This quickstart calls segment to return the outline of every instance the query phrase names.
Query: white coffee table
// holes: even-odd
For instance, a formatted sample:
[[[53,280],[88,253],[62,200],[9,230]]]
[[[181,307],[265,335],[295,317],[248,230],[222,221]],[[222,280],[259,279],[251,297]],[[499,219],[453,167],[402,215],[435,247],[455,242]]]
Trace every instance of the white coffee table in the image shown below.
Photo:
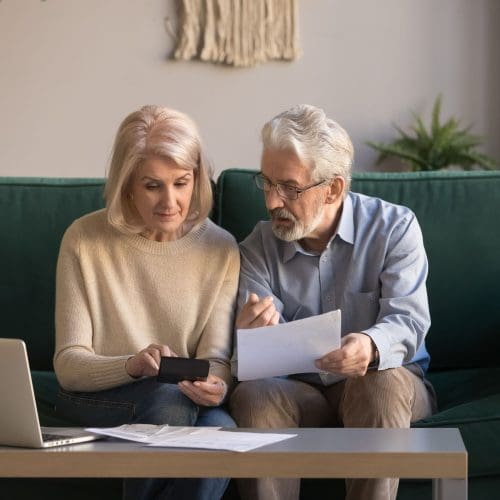
[[[429,478],[433,480],[433,499],[438,500],[467,500],[467,453],[458,429],[425,428],[419,429],[350,429],[334,428],[312,429],[274,429],[272,432],[297,433],[297,437],[243,453],[223,451],[184,449],[154,448],[131,442],[108,440],[40,450],[0,447],[0,477],[60,478],[77,477],[109,478],[114,477],[289,477],[314,478],[379,478],[388,477],[411,478]]]

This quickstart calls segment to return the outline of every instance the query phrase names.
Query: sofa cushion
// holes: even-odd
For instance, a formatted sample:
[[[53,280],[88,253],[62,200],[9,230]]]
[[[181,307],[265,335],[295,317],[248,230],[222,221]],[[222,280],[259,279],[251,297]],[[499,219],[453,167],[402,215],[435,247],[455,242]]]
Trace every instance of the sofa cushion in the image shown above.
[[[102,207],[104,202],[102,196],[104,180],[98,179],[0,178],[0,232],[3,236],[0,248],[0,277],[0,301],[2,313],[2,336],[24,339],[27,345],[32,370],[51,370],[54,347],[54,306],[55,270],[60,241],[65,230],[73,220],[84,214]]]
[[[500,287],[497,280],[500,275],[500,259],[497,252],[500,247],[500,232],[494,209],[500,207],[500,172],[472,171],[468,172],[435,171],[408,173],[357,173],[353,175],[352,190],[379,197],[391,202],[408,206],[415,212],[420,223],[429,260],[428,290],[432,323],[426,344],[431,355],[431,369],[443,369],[499,366],[500,336],[500,316],[497,311],[500,300]],[[252,180],[255,170],[228,169],[219,176],[217,188],[217,213],[216,222],[242,240],[253,228],[257,221],[267,218],[262,192],[257,189]]]
[[[257,172],[256,170],[233,169],[229,169],[222,172],[218,179],[216,188],[215,209],[215,222],[230,232],[238,241],[242,241],[252,230],[257,222],[261,220],[268,220],[268,215],[265,206],[263,192],[254,184],[253,177]]]
[[[493,475],[500,475],[500,455],[498,451],[500,447],[500,368],[485,368],[481,369],[456,370],[444,372],[434,372],[429,375],[438,395],[439,413],[415,423],[413,427],[455,427],[459,428],[469,455],[469,476],[474,477]]]
[[[494,368],[483,368],[440,371],[429,372],[428,377],[434,387],[438,396],[438,405],[440,412],[458,405],[470,402],[474,400],[488,397],[496,394],[500,394],[500,367]]]
[[[31,374],[33,386],[35,394],[37,407],[40,423],[43,426],[68,426],[72,423],[62,419],[56,415],[55,408],[56,400],[58,389],[58,384],[54,371],[32,371]]]
[[[500,447],[500,393],[489,397],[480,399],[451,408],[426,419],[421,420],[412,426],[417,427],[450,427],[459,428],[466,448],[469,455],[469,477],[495,475],[500,475],[500,455],[498,451]]]

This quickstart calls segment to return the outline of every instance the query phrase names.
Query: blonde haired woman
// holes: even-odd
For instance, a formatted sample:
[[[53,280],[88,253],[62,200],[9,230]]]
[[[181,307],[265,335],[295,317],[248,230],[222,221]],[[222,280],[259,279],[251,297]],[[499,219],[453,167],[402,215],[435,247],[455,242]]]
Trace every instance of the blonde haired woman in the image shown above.
[[[83,426],[111,426],[127,423],[234,426],[234,421],[218,406],[224,402],[231,379],[229,363],[234,309],[238,283],[239,257],[237,245],[232,236],[207,218],[212,206],[211,186],[198,131],[192,120],[183,113],[159,106],[146,106],[126,117],[117,131],[105,194],[106,208],[81,217],[68,228],[61,244],[57,268],[56,293],[56,343],[54,365],[60,388],[57,410],[63,416]],[[221,497],[227,485],[227,479],[126,480],[124,498],[171,498],[212,499]],[[164,384],[156,381],[161,356],[176,356],[206,359],[211,363],[207,381]]]

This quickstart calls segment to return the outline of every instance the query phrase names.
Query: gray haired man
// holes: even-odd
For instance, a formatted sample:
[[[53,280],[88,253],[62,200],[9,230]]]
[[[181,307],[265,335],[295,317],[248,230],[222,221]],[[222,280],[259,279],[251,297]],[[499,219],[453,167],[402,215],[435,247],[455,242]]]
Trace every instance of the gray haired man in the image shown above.
[[[414,214],[407,208],[349,191],[354,148],[347,133],[320,109],[307,105],[300,105],[280,114],[265,124],[262,131],[263,149],[260,172],[255,178],[256,185],[263,190],[271,221],[258,223],[254,230],[241,244],[241,268],[237,328],[252,328],[300,319],[339,309],[342,313],[342,336],[340,348],[327,353],[315,363],[321,374],[305,373],[287,377],[240,382],[231,396],[230,409],[239,426],[266,428],[343,426],[348,427],[409,427],[411,422],[431,414],[435,406],[434,393],[425,376],[430,361],[424,342],[430,323],[425,282],[428,266],[419,225]],[[266,478],[239,481],[242,499],[299,499],[300,480]],[[346,481],[347,499],[396,499],[398,479],[357,479]]]

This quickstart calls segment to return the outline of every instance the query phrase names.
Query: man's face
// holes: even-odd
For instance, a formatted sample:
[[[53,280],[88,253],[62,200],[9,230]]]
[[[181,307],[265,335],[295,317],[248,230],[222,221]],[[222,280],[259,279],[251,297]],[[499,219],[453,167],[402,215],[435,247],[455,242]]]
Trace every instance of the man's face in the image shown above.
[[[325,205],[328,189],[328,182],[302,192],[297,199],[293,200],[279,196],[275,186],[265,193],[265,202],[271,218],[273,233],[279,238],[286,241],[293,241],[312,236],[319,236],[325,226],[329,226],[325,213]],[[272,185],[277,183],[298,188],[304,188],[315,184],[311,177],[310,167],[302,163],[293,152],[277,150],[264,150],[261,161],[261,173]]]

